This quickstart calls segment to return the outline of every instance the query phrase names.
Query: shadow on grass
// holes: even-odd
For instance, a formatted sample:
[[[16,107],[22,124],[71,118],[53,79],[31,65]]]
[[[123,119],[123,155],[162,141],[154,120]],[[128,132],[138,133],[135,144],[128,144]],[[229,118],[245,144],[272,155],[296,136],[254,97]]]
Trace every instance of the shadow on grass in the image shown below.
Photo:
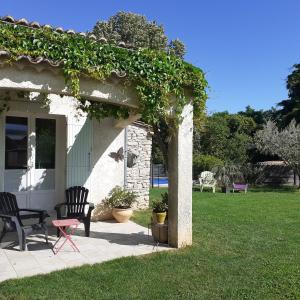
[[[293,186],[260,186],[258,187],[254,187],[249,189],[250,192],[256,192],[254,193],[264,192],[268,192],[285,193],[294,193],[299,192],[299,189],[297,187]]]
[[[248,193],[264,193],[268,192],[283,193],[296,193],[300,191],[297,186],[253,186],[248,189]],[[218,194],[222,194],[226,195],[226,193],[221,192],[221,191],[218,187],[216,190],[217,195]],[[193,192],[197,192],[201,193],[202,192],[198,189],[193,187]],[[210,190],[203,190],[202,194],[203,193],[212,193],[212,191]],[[235,194],[241,193],[244,194],[244,191],[235,191]],[[233,193],[231,189],[230,193],[227,193],[228,195]]]

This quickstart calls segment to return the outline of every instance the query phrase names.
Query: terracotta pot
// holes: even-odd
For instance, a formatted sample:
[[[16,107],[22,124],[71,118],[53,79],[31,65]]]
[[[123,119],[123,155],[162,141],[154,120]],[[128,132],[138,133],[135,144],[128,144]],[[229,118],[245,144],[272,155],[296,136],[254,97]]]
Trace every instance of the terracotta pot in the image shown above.
[[[128,222],[128,221],[132,215],[133,214],[133,210],[130,208],[125,209],[119,208],[113,208],[112,210],[112,214],[115,219],[120,223],[124,223]]]
[[[158,224],[164,224],[166,217],[166,212],[159,212],[161,213],[156,213],[156,219]]]

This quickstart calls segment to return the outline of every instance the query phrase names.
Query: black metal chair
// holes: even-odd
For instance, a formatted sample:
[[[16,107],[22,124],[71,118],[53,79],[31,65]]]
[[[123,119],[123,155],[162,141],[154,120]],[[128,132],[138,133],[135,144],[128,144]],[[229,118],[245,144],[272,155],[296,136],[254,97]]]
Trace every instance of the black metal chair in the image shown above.
[[[17,204],[16,195],[6,192],[0,192],[0,217],[3,222],[3,228],[2,232],[0,236],[0,243],[7,232],[11,232],[16,231],[18,235],[20,250],[27,250],[26,237],[31,234],[35,232],[41,232],[45,234],[46,243],[48,243],[48,233],[46,224],[45,219],[49,216],[45,210],[29,209],[20,209]],[[29,225],[24,225],[22,221],[26,219],[38,219],[39,221]]]
[[[79,186],[74,186],[67,189],[65,193],[66,195],[66,202],[64,203],[58,204],[54,207],[57,213],[57,219],[71,219],[73,218],[78,220],[84,224],[85,230],[85,236],[89,238],[90,232],[90,223],[92,210],[94,209],[94,204],[86,201],[88,196],[89,190],[83,187]],[[57,232],[57,236],[59,236],[59,229]],[[85,210],[88,205],[88,211]],[[64,211],[61,209],[64,208]]]

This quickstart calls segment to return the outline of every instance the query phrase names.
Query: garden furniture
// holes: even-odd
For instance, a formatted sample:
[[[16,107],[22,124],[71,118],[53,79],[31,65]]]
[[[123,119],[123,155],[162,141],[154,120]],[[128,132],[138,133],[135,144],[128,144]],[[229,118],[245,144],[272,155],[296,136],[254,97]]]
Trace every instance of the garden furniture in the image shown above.
[[[217,182],[215,178],[213,173],[209,171],[203,171],[200,175],[198,180],[200,181],[194,185],[198,187],[199,187],[201,192],[202,192],[204,188],[211,188],[214,194]]]
[[[75,251],[80,252],[76,245],[72,239],[71,237],[74,233],[80,223],[77,219],[65,219],[63,220],[53,220],[52,222],[53,226],[57,228],[57,229],[60,233],[60,235],[56,242],[55,242],[53,246],[53,250],[54,254],[57,254],[68,240],[74,250]],[[66,238],[65,239],[59,247],[57,246],[62,237]]]
[[[233,183],[233,193],[236,191],[245,191],[243,192],[247,193],[248,185],[249,184],[241,183]]]
[[[46,224],[45,219],[49,216],[45,210],[29,209],[20,209],[17,204],[16,195],[6,192],[0,192],[0,218],[2,218],[3,223],[3,227],[2,232],[0,236],[0,243],[7,232],[12,232],[16,231],[18,235],[20,250],[27,250],[26,237],[31,234],[35,232],[40,232],[44,233],[45,237],[46,243],[48,243],[48,233]],[[39,219],[33,223],[29,225],[24,225],[22,221],[26,219]]]
[[[54,207],[57,213],[57,220],[70,219],[76,219],[79,221],[84,223],[85,231],[85,236],[88,237],[90,233],[90,229],[91,213],[94,208],[94,204],[86,201],[88,196],[89,190],[83,187],[79,186],[74,186],[67,189],[65,193],[66,197],[66,202],[58,204]],[[58,237],[60,232],[57,228],[57,235]]]

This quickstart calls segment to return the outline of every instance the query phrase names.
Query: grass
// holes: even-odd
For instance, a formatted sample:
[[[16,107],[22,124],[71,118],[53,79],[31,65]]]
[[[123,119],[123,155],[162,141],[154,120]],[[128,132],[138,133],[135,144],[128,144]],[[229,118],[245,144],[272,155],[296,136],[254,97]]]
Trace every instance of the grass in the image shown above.
[[[143,299],[300,299],[300,193],[291,191],[270,192],[263,190],[257,190],[244,194],[217,194],[194,192],[193,203],[193,246],[182,250],[153,254],[141,257],[124,258],[97,265],[87,266],[19,280],[11,280],[0,284],[0,299]],[[144,224],[148,221],[150,210],[135,214],[135,220]],[[162,190],[152,190],[152,197],[158,197]]]
[[[135,211],[133,216],[131,220],[145,227],[147,227],[150,221],[152,211],[151,208],[143,210]],[[155,188],[151,190],[150,197],[150,204],[154,199],[158,199],[160,198],[162,193],[167,192],[167,188]]]

